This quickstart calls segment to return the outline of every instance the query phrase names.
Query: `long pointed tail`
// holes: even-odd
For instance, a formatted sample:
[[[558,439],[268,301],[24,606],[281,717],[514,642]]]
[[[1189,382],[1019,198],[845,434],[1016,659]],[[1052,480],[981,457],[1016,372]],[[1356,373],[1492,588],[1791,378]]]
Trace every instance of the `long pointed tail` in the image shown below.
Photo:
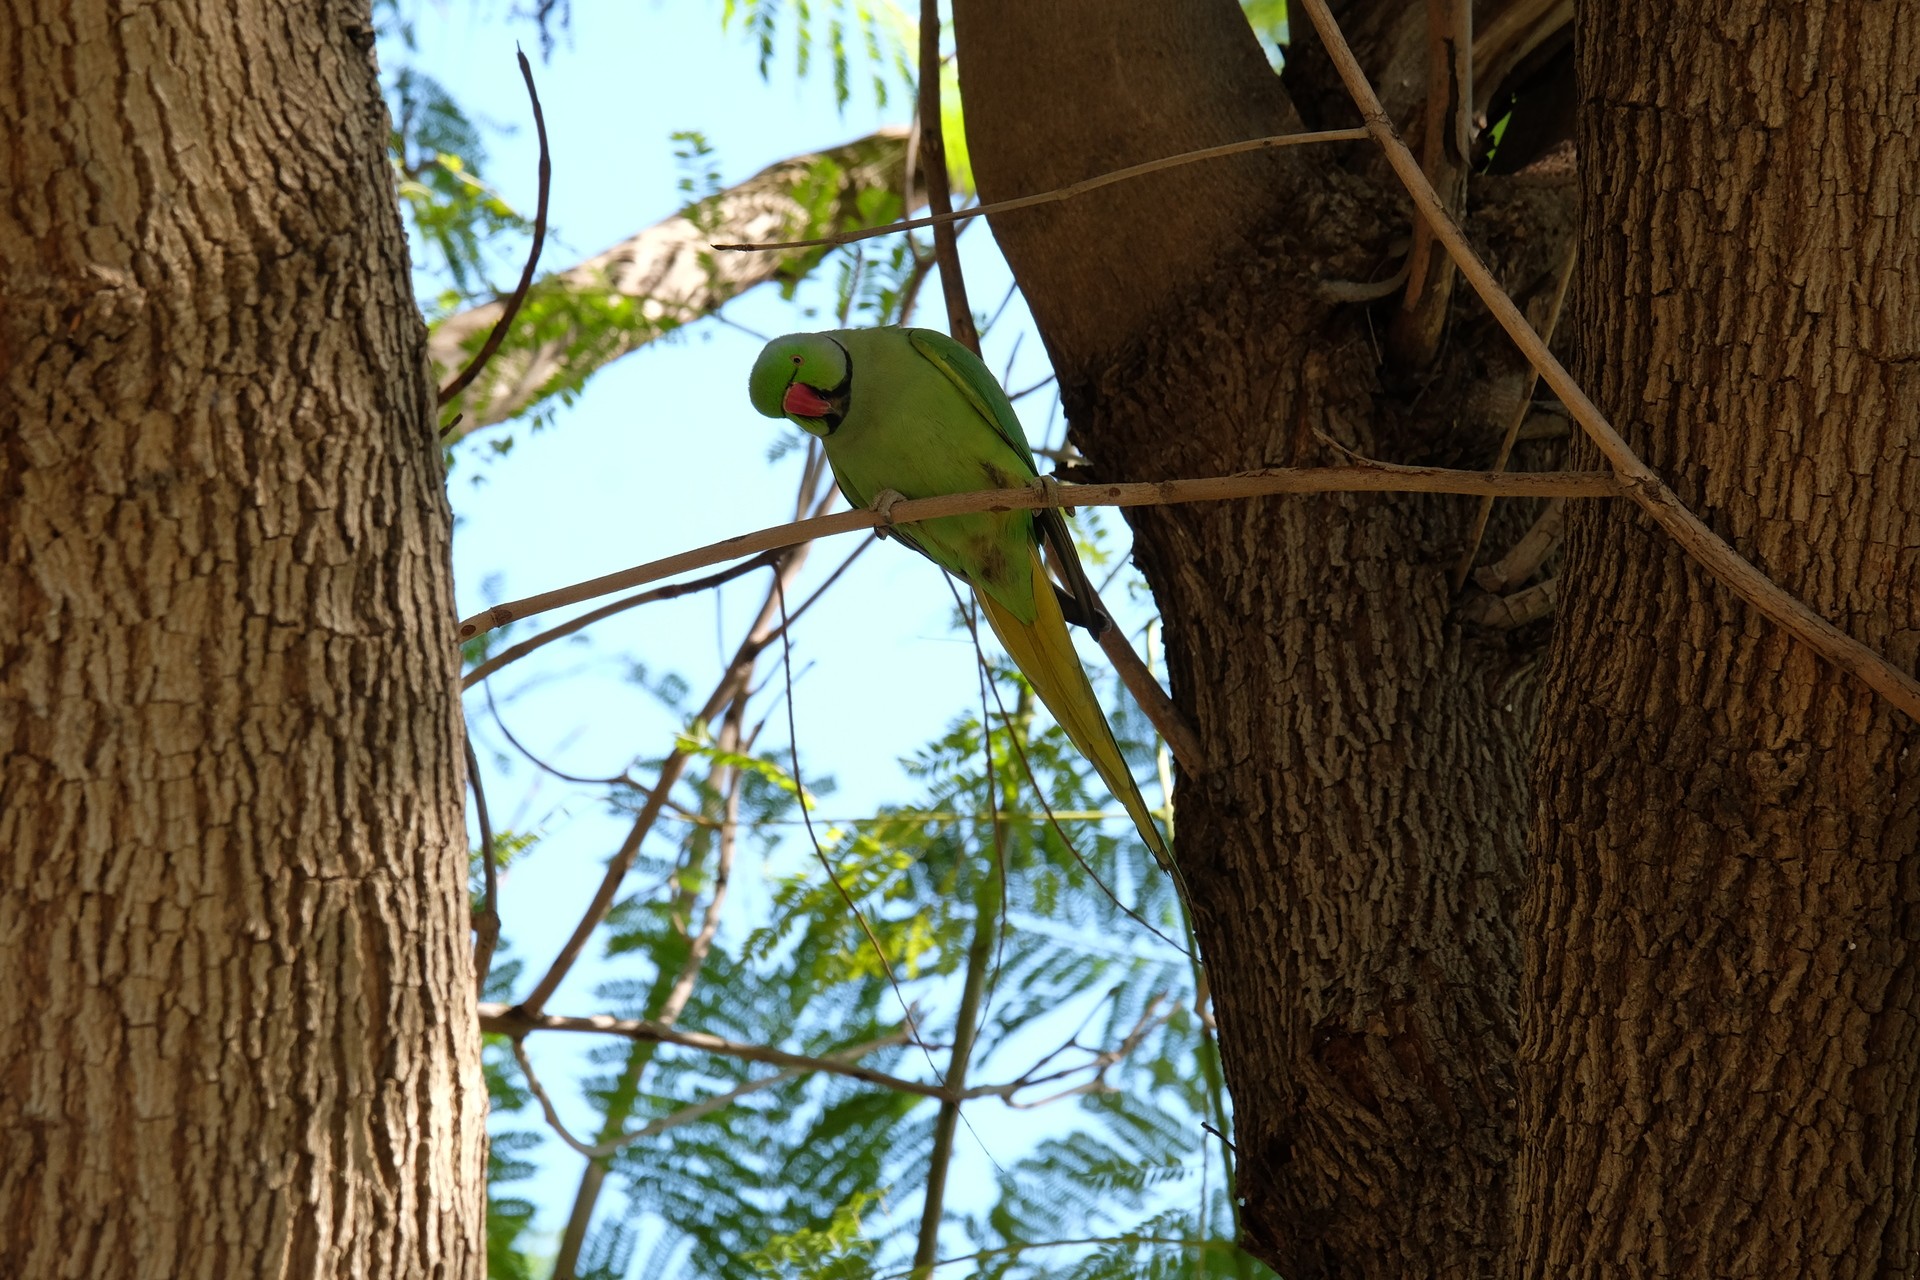
[[[1036,615],[1033,624],[1026,624],[994,602],[984,591],[976,594],[996,635],[1077,748],[1090,761],[1135,822],[1141,836],[1162,866],[1174,873],[1172,857],[1122,755],[1070,639],[1067,626],[1036,547],[1034,560]]]

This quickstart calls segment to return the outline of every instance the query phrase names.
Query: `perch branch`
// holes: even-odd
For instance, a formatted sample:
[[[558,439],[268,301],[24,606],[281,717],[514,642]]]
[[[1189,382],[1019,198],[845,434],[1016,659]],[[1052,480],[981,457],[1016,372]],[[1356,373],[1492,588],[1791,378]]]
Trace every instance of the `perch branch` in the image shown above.
[[[856,530],[975,512],[1102,505],[1123,507],[1325,492],[1415,492],[1526,497],[1610,497],[1622,494],[1622,484],[1612,475],[1598,471],[1500,474],[1372,463],[1362,466],[1273,469],[1200,479],[1104,484],[1068,484],[1039,480],[1029,486],[902,500],[885,515],[864,508],[758,530],[586,581],[495,606],[462,621],[456,634],[461,643],[512,621],[729,560]]]

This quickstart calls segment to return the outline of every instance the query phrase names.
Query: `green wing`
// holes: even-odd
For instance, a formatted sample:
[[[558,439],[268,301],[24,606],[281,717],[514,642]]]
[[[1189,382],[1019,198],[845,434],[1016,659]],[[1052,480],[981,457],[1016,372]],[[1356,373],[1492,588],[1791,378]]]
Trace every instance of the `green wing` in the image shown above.
[[[1037,475],[1037,467],[1028,440],[1008,399],[994,376],[969,349],[941,332],[923,329],[907,329],[907,336],[920,355],[940,370],[1027,465],[1030,474]],[[1037,527],[1063,577],[1069,582],[1070,620],[1098,635],[1108,620],[1080,561],[1063,512],[1056,508],[1044,508],[1035,513]]]
[[[977,356],[963,345],[937,331],[915,328],[906,330],[907,337],[921,356],[940,370],[1026,464],[1029,475],[1038,475],[1035,460],[1015,412],[1001,387]]]

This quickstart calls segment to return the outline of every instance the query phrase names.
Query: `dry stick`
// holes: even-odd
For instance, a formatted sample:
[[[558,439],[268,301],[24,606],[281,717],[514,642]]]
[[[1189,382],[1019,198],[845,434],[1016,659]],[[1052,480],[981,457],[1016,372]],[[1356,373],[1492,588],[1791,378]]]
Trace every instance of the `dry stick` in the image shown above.
[[[944,140],[940,85],[941,70],[940,41],[941,29],[938,0],[923,0],[921,8],[918,105],[920,156],[928,197],[928,206],[936,218],[953,213]],[[934,253],[938,264],[951,336],[978,356],[980,352],[979,336],[973,320],[957,252],[957,237],[951,220],[933,223]]]
[[[717,587],[758,568],[771,566],[779,559],[780,551],[776,549],[707,577],[657,588],[607,605],[570,620],[504,650],[475,667],[462,678],[462,692],[484,681],[504,667],[559,639],[575,633],[594,623],[632,608]]]
[[[531,101],[539,148],[537,203],[532,244],[519,281],[485,342],[460,374],[439,391],[436,404],[442,406],[469,386],[499,349],[511,324],[528,293],[543,246],[547,228],[551,177],[551,161],[544,116],[529,63],[523,51],[516,49],[516,56]],[[459,424],[457,419],[441,432],[443,437]]]
[[[1473,288],[1615,470],[1623,492],[1705,569],[1735,594],[1844,671],[1854,675],[1916,721],[1920,721],[1920,681],[1815,613],[1755,567],[1690,511],[1633,450],[1547,348],[1447,216],[1413,156],[1401,142],[1323,0],[1300,0],[1373,136],[1413,200]]]
[[[469,731],[464,736],[464,749],[469,778],[475,796],[476,812],[481,836],[484,885],[484,904],[475,921],[476,941],[474,964],[476,973],[476,999],[483,998],[500,932],[501,923],[498,907],[498,876],[496,862],[496,848],[476,754]]]
[[[1205,148],[1138,164],[1083,180],[1053,190],[947,213],[902,220],[882,227],[849,231],[807,240],[754,243],[714,243],[710,247],[719,251],[755,252],[837,246],[861,240],[1064,201],[1110,185],[1198,162],[1250,152],[1301,145],[1365,140],[1369,135],[1364,127],[1274,135]]]
[[[1005,1102],[1011,1109],[1037,1109],[1079,1094],[1100,1090],[1115,1091],[1104,1079],[1107,1069],[1130,1056],[1154,1029],[1169,1022],[1179,1008],[1177,1004],[1162,1015],[1157,1009],[1165,996],[1156,993],[1149,1001],[1133,1029],[1115,1047],[1095,1052],[1083,1046],[1074,1046],[1092,1054],[1089,1061],[1058,1070],[1045,1076],[1030,1075],[1019,1082],[1022,1087],[1034,1087],[1083,1071],[1091,1071],[1089,1079],[1043,1098],[1027,1102],[1008,1097]]]
[[[787,1052],[768,1046],[730,1040],[712,1034],[661,1027],[646,1020],[622,1019],[604,1015],[580,1017],[529,1012],[518,1006],[483,1004],[478,1008],[481,1031],[519,1039],[534,1031],[560,1031],[611,1035],[631,1040],[666,1044],[775,1066],[840,1075],[894,1091],[938,1099],[948,1096],[940,1084],[906,1079],[854,1063]]]
[[[1600,471],[1502,474],[1371,463],[1364,466],[1271,469],[1202,479],[1100,484],[1064,484],[1049,479],[1018,488],[987,490],[899,501],[884,516],[869,509],[858,509],[762,529],[572,585],[495,606],[462,621],[456,636],[463,642],[512,621],[743,556],[885,524],[906,524],[951,515],[1051,507],[1106,505],[1125,507],[1295,494],[1335,492],[1418,492],[1525,497],[1613,497],[1624,491],[1614,475]]]
[[[1450,578],[1450,590],[1457,594],[1463,587],[1483,537],[1496,498],[1489,495],[1482,498],[1470,531],[1467,545]],[[1539,370],[1530,366],[1525,387],[1502,441],[1492,468],[1496,472],[1504,471],[1521,428],[1529,416],[1533,395],[1539,379]],[[1568,250],[1542,330],[1542,341],[1551,345],[1562,312],[1577,258],[1577,244]]]

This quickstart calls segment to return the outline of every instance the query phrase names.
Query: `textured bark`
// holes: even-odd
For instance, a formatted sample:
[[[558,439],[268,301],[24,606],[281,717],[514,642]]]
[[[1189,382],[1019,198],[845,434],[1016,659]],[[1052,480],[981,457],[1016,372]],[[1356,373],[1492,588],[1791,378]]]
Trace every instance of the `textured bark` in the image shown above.
[[[1920,974],[1913,942],[1920,934],[1920,767],[1915,726],[1728,597],[1624,505],[1576,506],[1542,731],[1536,873],[1526,908],[1518,1200],[1524,1275],[1910,1275],[1920,1244]],[[1910,670],[1920,644],[1920,307],[1912,283],[1919,268],[1920,4],[1661,0],[1618,7],[1580,31],[1583,157],[1587,221],[1575,310],[1583,383],[1676,490],[1737,548],[1828,618]]]
[[[7,176],[0,188],[0,884],[0,1275],[477,1277],[483,1273],[484,1114],[468,940],[449,540],[426,360],[390,178],[365,5],[205,4],[124,7],[91,0],[0,2],[0,102]]]
[[[1513,1008],[1532,699],[1524,667],[1535,637],[1479,637],[1449,616],[1445,566],[1459,552],[1472,504],[1445,499],[1348,496],[1159,508],[1132,514],[1137,554],[1165,617],[1172,693],[1210,743],[1218,768],[1178,780],[1178,855],[1193,893],[1234,1104],[1245,1244],[1288,1277],[1487,1275],[1505,1244],[1512,1117]],[[1511,358],[1467,315],[1430,383],[1402,399],[1381,389],[1365,310],[1326,302],[1323,279],[1368,279],[1405,223],[1390,220],[1403,203],[1367,148],[1205,164],[994,222],[1052,354],[1075,436],[1101,478],[1158,479],[1331,458],[1316,430],[1368,455],[1400,460],[1485,457],[1493,439],[1474,397],[1512,374]],[[1295,109],[1321,122],[1351,122],[1335,102],[1287,100],[1231,0],[1202,4],[961,0],[955,9],[971,156],[984,199],[1006,199],[1142,160],[1295,127]],[[1494,253],[1518,296],[1550,286],[1571,187],[1518,191],[1480,221],[1518,248]],[[1374,6],[1362,57],[1396,67],[1419,41],[1419,6]]]
[[[500,353],[469,388],[447,406],[443,415],[465,414],[451,439],[520,414],[613,361],[717,309],[729,300],[761,284],[803,277],[824,255],[823,249],[715,253],[711,243],[806,239],[871,222],[865,212],[875,196],[900,193],[906,180],[907,129],[891,128],[825,151],[782,160],[696,207],[693,216],[681,212],[536,285]],[[506,304],[494,300],[451,315],[435,327],[428,349],[441,383],[452,381],[495,325]],[[631,307],[631,315],[617,326],[608,324],[610,309]]]

